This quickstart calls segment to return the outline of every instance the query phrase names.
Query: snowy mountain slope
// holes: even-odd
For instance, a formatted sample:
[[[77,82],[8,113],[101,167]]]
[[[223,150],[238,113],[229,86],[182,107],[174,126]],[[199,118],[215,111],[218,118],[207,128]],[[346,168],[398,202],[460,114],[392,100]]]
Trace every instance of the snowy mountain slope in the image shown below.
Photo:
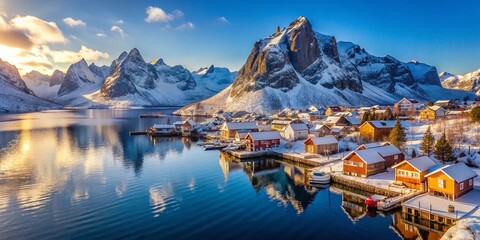
[[[79,62],[72,64],[68,69],[64,81],[61,85],[58,92],[58,96],[63,96],[71,93],[79,89],[88,88],[93,85],[98,85],[103,79],[99,76],[98,76],[90,70],[85,60],[83,59]]]
[[[438,73],[436,67],[428,65],[424,63],[421,63],[415,60],[410,61],[406,63],[406,64],[410,70],[413,76],[413,77],[418,84],[428,84],[432,85],[441,86],[441,84]]]
[[[430,69],[426,70],[428,65],[412,66],[415,70],[415,77],[407,65],[390,56],[380,57],[370,55],[362,48],[354,43],[342,42],[337,43],[335,37],[314,32],[308,20],[303,17],[299,17],[286,28],[256,42],[245,64],[240,70],[233,84],[229,87],[215,96],[202,102],[191,104],[179,110],[176,114],[211,114],[219,110],[234,111],[244,111],[268,113],[285,108],[305,108],[312,104],[325,106],[338,104],[353,106],[376,104],[390,104],[404,97],[416,98],[422,100],[429,100],[430,85],[442,88],[428,78]],[[206,73],[208,69],[201,69],[197,73]],[[416,80],[430,84],[418,85]],[[438,97],[434,93],[431,97]]]
[[[92,63],[89,65],[89,69],[96,75],[104,79],[108,76],[110,75],[111,70],[109,66],[98,66],[94,63]]]
[[[57,93],[65,77],[65,73],[58,70],[55,70],[51,76],[45,75],[37,71],[32,71],[24,75],[23,78],[28,88],[32,90],[38,97],[52,101],[57,97]]]
[[[215,67],[212,65],[209,67],[202,68],[196,71],[192,72],[192,75],[195,80],[197,87],[194,89],[186,92],[187,96],[194,101],[199,101],[210,97],[218,93],[232,84],[238,72],[232,72],[227,68],[219,67]]]
[[[442,80],[442,86],[449,89],[455,89],[469,91],[473,91],[477,94],[476,95],[480,96],[480,69],[473,72],[463,75],[456,75],[448,73],[442,72],[440,76]]]
[[[0,89],[2,89],[0,92],[0,112],[18,112],[35,111],[54,108],[59,108],[60,106],[39,98],[33,94],[33,92],[27,87],[25,83],[21,78],[16,67],[5,62],[0,59]]]

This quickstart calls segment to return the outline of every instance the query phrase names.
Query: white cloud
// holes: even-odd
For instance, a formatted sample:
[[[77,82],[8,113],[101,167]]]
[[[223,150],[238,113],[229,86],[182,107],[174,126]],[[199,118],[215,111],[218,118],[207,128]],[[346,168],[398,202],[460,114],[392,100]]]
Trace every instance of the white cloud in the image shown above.
[[[218,21],[224,23],[229,23],[228,19],[226,17],[222,16],[218,18]]]
[[[121,19],[119,20],[118,21],[117,19],[116,24],[120,25],[123,25],[124,23],[125,22]]]
[[[114,25],[114,26],[111,27],[111,31],[116,32],[122,37],[120,38],[126,38],[124,37],[128,36],[123,29],[119,27]]]
[[[171,11],[173,12],[171,13],[167,13],[162,9],[158,7],[149,6],[146,10],[147,18],[145,18],[145,21],[149,23],[152,22],[168,22],[173,20],[177,18],[181,18],[184,15],[182,11],[178,10]]]
[[[70,17],[66,17],[68,18],[64,18],[63,21],[65,24],[71,27],[78,27],[76,26],[82,27],[86,26],[86,23],[81,20],[80,19],[76,20]]]
[[[105,52],[101,52],[97,50],[91,49],[83,45],[82,45],[79,51],[77,52],[65,50],[57,51],[55,51],[48,49],[47,52],[53,59],[55,63],[69,63],[76,62],[82,59],[83,58],[88,61],[94,61],[100,58],[108,59],[109,55],[109,54]]]
[[[108,36],[104,33],[97,33],[96,36],[101,37],[106,37]]]
[[[17,16],[10,21],[10,26],[15,29],[23,31],[27,35],[28,35],[33,42],[38,44],[47,43],[63,43],[68,42],[61,31],[58,27],[56,23],[52,22],[48,22],[42,19],[38,18],[34,16]]]
[[[194,29],[195,25],[191,22],[187,22],[185,23],[184,23],[176,27],[176,28],[180,30],[189,29]]]
[[[98,59],[105,59],[109,57],[108,53],[89,48],[85,46],[80,46],[78,51],[62,49],[61,46],[56,46],[56,50],[52,50],[49,45],[53,43],[65,43],[68,41],[55,22],[49,22],[34,16],[16,16],[12,19],[8,19],[7,17],[0,15],[0,57],[5,60],[16,66],[22,74],[32,70],[36,70],[46,74],[51,73],[54,69],[59,68],[63,70],[70,64],[84,58],[90,61],[94,61]],[[79,40],[75,35],[69,35],[69,38]]]

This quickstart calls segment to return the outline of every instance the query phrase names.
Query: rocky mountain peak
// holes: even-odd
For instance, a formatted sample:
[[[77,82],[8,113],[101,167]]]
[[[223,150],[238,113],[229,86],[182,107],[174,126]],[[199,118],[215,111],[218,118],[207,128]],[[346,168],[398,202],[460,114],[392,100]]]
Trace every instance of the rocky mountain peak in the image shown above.
[[[320,50],[319,45],[311,24],[306,18],[301,16],[291,23],[287,29],[287,31],[289,34],[289,43],[290,41],[289,50],[289,54],[291,62],[295,69],[299,71],[303,71],[304,70],[320,57]]]
[[[9,84],[26,93],[34,95],[32,94],[34,93],[30,90],[22,79],[19,73],[17,68],[13,65],[9,64],[8,62],[4,61],[0,58],[0,81],[3,81]]]
[[[159,66],[166,65],[163,59],[161,58],[159,58],[159,59],[151,63],[155,66]]]
[[[214,70],[214,65],[211,65],[207,70],[205,73],[205,74],[212,73],[216,70]]]

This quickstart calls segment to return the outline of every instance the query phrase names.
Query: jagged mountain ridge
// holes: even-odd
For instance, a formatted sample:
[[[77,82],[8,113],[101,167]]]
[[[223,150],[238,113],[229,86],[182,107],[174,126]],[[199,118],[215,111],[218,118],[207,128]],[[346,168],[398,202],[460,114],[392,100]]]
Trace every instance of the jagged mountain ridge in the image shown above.
[[[2,89],[0,92],[0,112],[17,112],[36,111],[45,109],[56,108],[61,107],[48,101],[42,99],[34,95],[32,90],[29,89],[26,84],[21,77],[16,67],[0,59],[0,88]]]
[[[314,32],[309,21],[303,17],[299,17],[286,28],[256,42],[245,64],[240,70],[237,77],[232,85],[217,95],[204,101],[187,106],[179,110],[176,114],[209,114],[220,110],[233,111],[270,112],[288,107],[299,108],[304,108],[312,104],[319,105],[335,105],[340,104],[349,105],[390,104],[404,97],[409,97],[424,100],[437,97],[437,95],[428,96],[431,89],[439,90],[442,86],[435,85],[435,80],[429,79],[429,71],[417,71],[414,75],[408,65],[390,56],[380,57],[371,55],[358,45],[347,42],[336,42],[335,37]],[[470,95],[467,93],[455,92],[456,95]]]
[[[475,92],[477,96],[480,96],[480,69],[469,73],[468,73],[464,75],[457,75],[445,72],[440,73],[439,78],[440,76],[442,86],[446,88],[453,89],[463,90],[467,91],[471,91]]]

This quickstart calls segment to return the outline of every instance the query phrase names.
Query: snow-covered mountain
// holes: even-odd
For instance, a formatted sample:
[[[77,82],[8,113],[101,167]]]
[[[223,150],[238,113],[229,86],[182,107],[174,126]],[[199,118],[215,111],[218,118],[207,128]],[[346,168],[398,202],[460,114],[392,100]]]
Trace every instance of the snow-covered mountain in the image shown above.
[[[52,100],[56,97],[61,84],[63,83],[66,74],[61,71],[57,70],[54,71],[51,76],[45,75],[39,72],[34,70],[24,75],[23,78],[28,88],[32,90],[34,94],[41,98],[45,99]]]
[[[229,68],[219,67],[215,67],[213,64],[209,67],[205,67],[191,73],[196,82],[197,86],[194,90],[187,92],[195,99],[204,99],[210,97],[228,87],[234,80],[237,75],[237,72],[230,72]]]
[[[418,70],[413,74],[408,65],[390,56],[380,57],[371,55],[358,45],[347,42],[337,42],[335,37],[314,32],[310,23],[305,17],[299,17],[286,28],[256,42],[246,62],[239,72],[233,84],[215,96],[207,100],[189,105],[179,110],[176,114],[209,114],[221,110],[231,111],[270,112],[288,107],[293,108],[304,108],[312,104],[326,105],[363,105],[392,103],[404,97],[415,98],[422,100],[434,99],[437,95],[429,95],[430,89],[442,88],[426,77],[428,71]],[[470,95],[466,92],[454,92],[458,95]],[[412,68],[421,68],[412,64]]]
[[[438,73],[436,67],[428,65],[424,63],[421,63],[415,60],[406,63],[412,74],[415,81],[419,84],[428,84],[432,85],[441,86],[441,84]]]
[[[480,69],[473,72],[465,74],[466,75],[457,75],[445,72],[442,72],[439,76],[441,80],[443,87],[451,89],[456,89],[475,92],[477,96],[480,96]]]
[[[26,84],[22,79],[16,67],[0,59],[0,89],[2,89],[0,92],[0,112],[16,112],[35,111],[52,108],[59,108],[60,106],[39,98],[40,97],[35,96],[32,90],[29,89]]]

